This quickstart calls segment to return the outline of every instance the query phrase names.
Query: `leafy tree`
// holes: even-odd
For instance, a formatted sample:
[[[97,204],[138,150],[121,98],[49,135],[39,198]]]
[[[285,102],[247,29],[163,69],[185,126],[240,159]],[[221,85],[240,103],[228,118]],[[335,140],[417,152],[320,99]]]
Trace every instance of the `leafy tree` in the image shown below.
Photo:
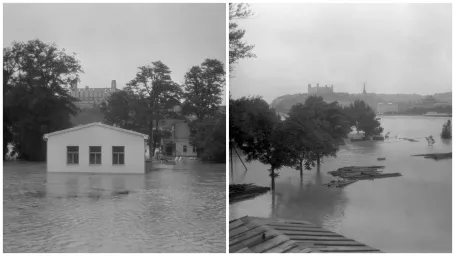
[[[218,117],[213,120],[208,120],[194,123],[194,130],[196,131],[193,136],[191,141],[198,151],[198,158],[205,161],[225,162],[226,158],[226,115],[221,113],[220,113]]]
[[[43,161],[46,157],[45,143],[42,137],[46,133],[71,127],[70,115],[75,115],[79,110],[74,103],[77,99],[71,96],[68,89],[70,85],[79,81],[79,73],[83,72],[80,64],[75,55],[69,55],[63,50],[58,49],[55,44],[47,44],[37,39],[26,42],[14,42],[11,47],[4,48],[3,82],[4,94],[4,131],[7,131],[4,142],[4,150],[7,143],[13,143],[21,158],[26,160]]]
[[[240,29],[236,21],[236,20],[249,18],[252,14],[248,4],[242,3],[229,3],[229,67],[230,71],[234,71],[234,66],[240,59],[249,58],[253,58],[257,56],[253,53],[252,54],[253,45],[248,45],[246,42],[242,41],[246,31],[244,29]]]
[[[322,157],[336,157],[339,141],[346,137],[351,130],[349,120],[342,108],[337,102],[329,103],[324,102],[322,97],[314,96],[310,96],[304,104],[297,104],[292,107],[289,113],[289,117],[285,120],[285,126],[291,140],[291,148],[293,162],[291,162],[291,167],[298,169],[303,176],[303,167],[308,170],[315,166],[320,164]]]
[[[139,95],[132,94],[132,93],[124,90],[120,90],[111,94],[107,101],[101,104],[101,110],[104,114],[104,121],[108,124],[117,126],[125,129],[129,129],[137,131],[148,131],[143,127],[147,125],[143,120],[143,118],[137,118],[138,116],[145,117],[144,113],[147,106],[145,100],[140,98]]]
[[[269,108],[268,104],[259,97],[248,98],[244,97],[236,100],[230,100],[230,140],[231,146],[235,146],[241,149],[246,155],[246,161],[250,161],[257,160],[264,164],[271,165],[269,170],[272,182],[272,189],[275,189],[275,179],[278,175],[278,171],[289,162],[288,146],[289,140],[283,130],[283,125],[280,116],[276,114],[274,110]]]
[[[356,100],[347,107],[346,106],[345,111],[350,118],[352,126],[356,127],[357,132],[363,131],[367,137],[368,136],[377,135],[383,132],[383,128],[381,126],[380,122],[376,119],[376,115],[373,109],[369,106],[362,100]]]
[[[451,137],[451,120],[447,120],[447,121],[448,122],[444,123],[441,135],[441,138],[446,139],[451,139],[452,135]]]
[[[221,156],[225,150],[225,137],[221,140],[219,132],[220,128],[225,131],[225,118],[224,114],[220,114],[220,105],[222,101],[222,90],[225,84],[225,73],[223,63],[215,59],[207,59],[199,66],[194,66],[186,73],[184,83],[184,102],[182,105],[182,113],[189,115],[194,115],[198,118],[190,123],[191,133],[190,143],[197,148],[198,157],[204,160],[208,160],[225,161],[225,157]]]
[[[225,75],[224,66],[221,61],[214,59],[207,59],[199,66],[193,66],[186,74],[184,80],[184,100],[182,111],[187,114],[195,114],[198,120],[202,121],[213,116],[218,112],[222,99],[222,90],[225,84]]]
[[[150,138],[154,138],[153,143],[149,143],[149,149],[152,155],[154,153],[155,147],[158,142],[153,134],[153,124],[155,124],[155,130],[158,130],[158,122],[174,114],[168,111],[171,107],[181,104],[180,103],[182,92],[181,87],[176,83],[172,81],[171,75],[171,71],[168,66],[167,66],[160,61],[156,61],[151,63],[153,65],[141,66],[135,78],[128,83],[126,90],[146,100],[147,114],[150,118],[146,121],[148,125],[148,131]]]

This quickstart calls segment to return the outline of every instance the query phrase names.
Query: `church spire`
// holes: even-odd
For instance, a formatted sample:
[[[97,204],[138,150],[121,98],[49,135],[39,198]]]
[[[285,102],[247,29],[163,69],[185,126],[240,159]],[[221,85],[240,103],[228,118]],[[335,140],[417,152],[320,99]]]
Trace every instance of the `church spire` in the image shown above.
[[[364,85],[363,94],[367,94],[365,88],[365,82]]]

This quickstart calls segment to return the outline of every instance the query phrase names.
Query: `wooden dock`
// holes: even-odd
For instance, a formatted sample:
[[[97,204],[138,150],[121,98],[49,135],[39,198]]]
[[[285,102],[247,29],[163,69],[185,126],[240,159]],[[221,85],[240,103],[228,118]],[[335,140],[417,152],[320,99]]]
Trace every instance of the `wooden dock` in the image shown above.
[[[252,198],[265,193],[269,191],[271,189],[268,187],[263,187],[252,184],[232,184],[230,185],[229,186],[229,202],[232,203]]]
[[[229,222],[229,253],[377,253],[382,251],[380,251],[338,234],[327,230],[305,221],[292,221],[278,220],[245,216],[239,219],[234,220]]]

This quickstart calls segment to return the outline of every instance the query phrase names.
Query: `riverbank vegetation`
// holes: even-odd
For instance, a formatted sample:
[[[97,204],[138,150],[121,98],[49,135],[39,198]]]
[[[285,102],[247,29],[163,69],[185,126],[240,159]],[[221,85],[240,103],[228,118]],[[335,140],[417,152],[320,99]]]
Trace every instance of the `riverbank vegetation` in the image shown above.
[[[34,161],[44,161],[46,157],[46,149],[43,134],[71,127],[70,116],[78,114],[79,110],[75,103],[78,100],[70,95],[69,85],[79,82],[79,76],[83,71],[79,61],[74,54],[68,54],[64,49],[60,49],[54,44],[47,44],[37,39],[26,42],[13,42],[11,47],[4,48],[3,57],[3,96],[4,104],[3,114],[4,118],[3,131],[4,136],[3,145],[4,159],[8,149],[9,142],[14,146],[14,150],[20,159]]]
[[[364,102],[359,100],[344,108],[336,102],[327,103],[321,96],[311,96],[305,102],[293,105],[286,119],[277,114],[261,97],[243,97],[239,99],[230,99],[229,105],[230,109],[230,145],[241,149],[246,156],[246,161],[256,160],[269,166],[272,188],[274,190],[274,180],[279,174],[279,170],[285,166],[297,169],[303,176],[303,169],[310,170],[321,163],[324,157],[335,157],[339,148],[340,141],[346,138],[354,126],[358,132],[362,131],[369,136],[380,134],[383,129],[371,108]]]
[[[153,142],[149,144],[151,155],[162,138],[170,138],[170,133],[159,128],[160,120],[177,118],[184,119],[191,127],[190,143],[197,147],[198,157],[203,160],[225,162],[225,112],[221,106],[225,75],[224,64],[216,59],[207,59],[200,65],[193,66],[187,73],[182,86],[171,79],[171,69],[159,60],[147,65],[139,67],[136,76],[121,90],[114,93],[98,107],[83,112],[76,105],[78,99],[71,96],[71,85],[80,82],[79,76],[83,71],[79,61],[74,53],[69,54],[55,45],[45,43],[37,39],[26,42],[14,42],[11,47],[4,48],[3,82],[4,114],[3,131],[4,135],[3,148],[5,158],[9,144],[13,144],[13,155],[17,154],[19,159],[34,161],[46,161],[46,145],[43,139],[44,134],[72,127],[78,124],[102,119],[104,123],[139,132],[148,134]],[[175,111],[176,106],[181,106],[182,111]]]
[[[449,120],[443,124],[443,126],[441,134],[441,138],[446,139],[451,139],[452,135],[451,134],[451,120]]]

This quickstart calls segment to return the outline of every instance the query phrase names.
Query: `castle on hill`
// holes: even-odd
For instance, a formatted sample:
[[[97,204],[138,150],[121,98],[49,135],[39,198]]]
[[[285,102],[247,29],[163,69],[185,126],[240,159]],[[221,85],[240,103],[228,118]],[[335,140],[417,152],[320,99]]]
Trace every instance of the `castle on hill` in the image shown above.
[[[78,88],[75,82],[71,87],[71,96],[79,99],[78,105],[81,107],[90,107],[96,104],[100,104],[107,99],[110,95],[118,90],[116,87],[116,80],[111,80],[111,88],[90,88],[87,86],[84,88]]]
[[[328,87],[326,84],[325,87],[321,87],[320,88],[319,83],[317,83],[316,87],[312,87],[311,84],[308,84],[308,94],[330,94],[334,92],[333,89],[333,85],[330,86],[332,87]]]

